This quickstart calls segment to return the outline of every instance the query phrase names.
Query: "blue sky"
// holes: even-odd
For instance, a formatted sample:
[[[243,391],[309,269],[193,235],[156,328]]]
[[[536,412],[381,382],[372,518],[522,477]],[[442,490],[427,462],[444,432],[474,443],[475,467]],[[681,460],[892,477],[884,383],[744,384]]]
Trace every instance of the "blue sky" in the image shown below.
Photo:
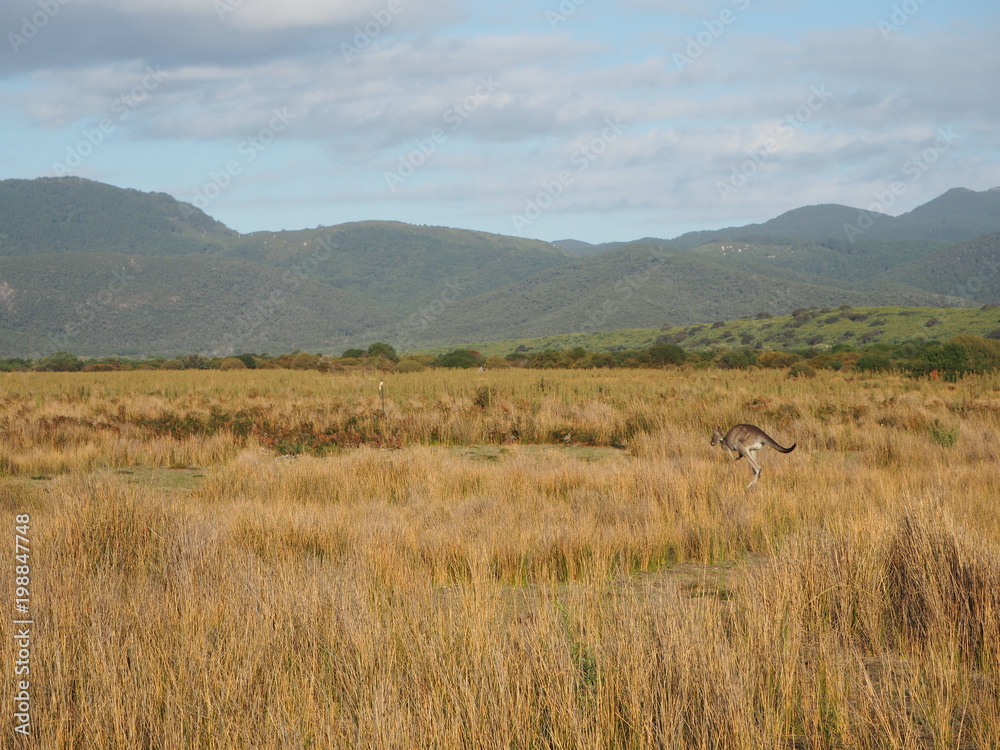
[[[625,240],[763,221],[802,204],[839,203],[899,215],[955,186],[981,190],[1000,186],[1000,10],[985,0],[803,2],[794,0],[564,0],[459,2],[406,0],[7,0],[0,12],[0,179],[72,174],[137,190],[167,192],[242,232],[313,227],[367,219],[390,219],[546,239]]]

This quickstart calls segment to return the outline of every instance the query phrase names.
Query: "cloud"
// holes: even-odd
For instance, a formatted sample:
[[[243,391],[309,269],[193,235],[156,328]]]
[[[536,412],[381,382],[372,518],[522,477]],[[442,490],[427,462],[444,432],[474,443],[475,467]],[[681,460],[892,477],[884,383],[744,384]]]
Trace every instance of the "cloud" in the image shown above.
[[[168,2],[161,0],[75,0],[87,6],[113,10],[125,17],[141,17],[181,18],[188,20],[203,20],[213,15],[220,20],[254,30],[266,29],[273,30],[295,27],[323,25],[346,26],[367,20],[368,14],[385,8],[385,3],[380,0],[352,0],[348,2],[325,2],[321,0],[287,0],[277,3],[260,0],[175,0]]]
[[[611,117],[624,131],[555,201],[544,219],[621,211],[645,212],[659,221],[726,222],[725,216],[757,215],[760,221],[804,202],[864,202],[945,127],[954,127],[960,140],[904,197],[908,202],[970,179],[998,182],[1000,100],[988,94],[1000,71],[1000,54],[989,22],[972,29],[933,22],[930,5],[897,33],[886,35],[876,26],[879,13],[851,5],[842,24],[817,29],[811,4],[756,1],[682,71],[671,57],[691,33],[734,2],[629,0],[610,4],[584,3],[553,31],[538,4],[523,2],[460,7],[457,3],[416,4],[413,0],[358,0],[352,2],[225,0],[54,0],[59,9],[24,47],[0,52],[0,101],[8,123],[21,117],[33,134],[53,133],[44,167],[102,118],[114,116],[152,68],[164,76],[121,120],[98,157],[81,167],[114,176],[119,144],[170,154],[172,184],[204,181],[206,152],[222,165],[234,146],[266,125],[277,109],[295,118],[256,172],[248,166],[238,183],[212,206],[261,205],[265,185],[278,206],[304,184],[318,196],[385,209],[432,210],[505,218],[571,161]],[[382,175],[431,137],[435,153],[397,191],[388,190]],[[36,0],[12,0],[0,8],[0,31],[15,31],[40,8]],[[723,201],[717,185],[748,159],[763,152],[743,187]],[[815,89],[831,92],[819,108],[808,105]]]
[[[417,23],[425,23],[429,10],[440,18],[444,14],[450,14],[448,1],[436,3],[436,11],[411,0],[284,0],[280,4],[269,0],[74,0],[90,7],[111,9],[125,17],[150,18],[178,18],[187,21],[202,21],[213,16],[226,23],[249,31],[273,31],[291,28],[313,28],[322,27],[349,28],[375,21],[387,27],[391,24],[410,27]]]

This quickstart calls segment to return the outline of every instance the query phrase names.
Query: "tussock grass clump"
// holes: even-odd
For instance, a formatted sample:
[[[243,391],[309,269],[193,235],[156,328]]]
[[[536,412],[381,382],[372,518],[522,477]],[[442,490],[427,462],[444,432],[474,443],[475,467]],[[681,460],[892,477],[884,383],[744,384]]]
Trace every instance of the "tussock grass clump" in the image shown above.
[[[770,651],[771,664],[760,677],[774,690],[772,707],[791,734],[806,744],[821,737],[821,746],[896,747],[991,747],[1000,737],[995,724],[983,718],[995,711],[1000,692],[989,676],[996,674],[1000,644],[997,622],[999,562],[994,552],[986,554],[939,510],[916,505],[902,508],[898,516],[863,535],[852,533],[815,533],[796,538],[773,561],[751,570],[736,585],[737,595],[775,603],[771,606],[736,610],[735,628],[748,641]]]
[[[968,535],[956,530],[947,515],[939,511],[920,509],[904,514],[888,540],[886,555],[886,622],[889,630],[910,645],[918,648],[932,642],[952,643],[959,654],[976,662],[983,660],[995,663],[1000,650],[1000,558],[989,548],[985,549]]]

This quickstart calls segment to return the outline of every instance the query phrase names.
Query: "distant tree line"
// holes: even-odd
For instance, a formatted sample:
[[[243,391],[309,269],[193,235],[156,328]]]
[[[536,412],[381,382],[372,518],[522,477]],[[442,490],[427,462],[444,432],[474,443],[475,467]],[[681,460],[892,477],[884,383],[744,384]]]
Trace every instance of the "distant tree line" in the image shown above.
[[[809,377],[824,369],[870,372],[893,372],[952,380],[967,374],[1000,371],[1000,339],[962,334],[948,340],[879,344],[857,349],[844,344],[824,349],[808,348],[784,351],[743,348],[688,351],[673,343],[659,343],[643,348],[593,352],[580,347],[529,352],[523,346],[505,356],[485,356],[472,349],[455,349],[439,355],[421,354],[399,355],[391,345],[377,341],[366,349],[348,349],[338,356],[297,351],[282,354],[250,353],[221,357],[192,354],[174,358],[156,357],[141,359],[108,358],[84,359],[64,351],[36,359],[0,359],[0,371],[84,371],[214,369],[224,370],[267,369],[317,370],[330,372],[364,370],[407,373],[433,368],[563,368],[574,369],[619,368],[714,367],[730,369],[766,368],[787,370],[789,377]]]

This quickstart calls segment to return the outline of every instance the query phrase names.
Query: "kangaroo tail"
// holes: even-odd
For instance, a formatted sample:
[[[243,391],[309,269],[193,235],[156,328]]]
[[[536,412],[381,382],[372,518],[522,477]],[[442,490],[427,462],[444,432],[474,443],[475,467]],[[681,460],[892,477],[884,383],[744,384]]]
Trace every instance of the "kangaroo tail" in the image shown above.
[[[775,449],[782,453],[790,453],[796,448],[797,444],[793,444],[787,448],[783,447],[776,443],[774,443],[773,446]]]

